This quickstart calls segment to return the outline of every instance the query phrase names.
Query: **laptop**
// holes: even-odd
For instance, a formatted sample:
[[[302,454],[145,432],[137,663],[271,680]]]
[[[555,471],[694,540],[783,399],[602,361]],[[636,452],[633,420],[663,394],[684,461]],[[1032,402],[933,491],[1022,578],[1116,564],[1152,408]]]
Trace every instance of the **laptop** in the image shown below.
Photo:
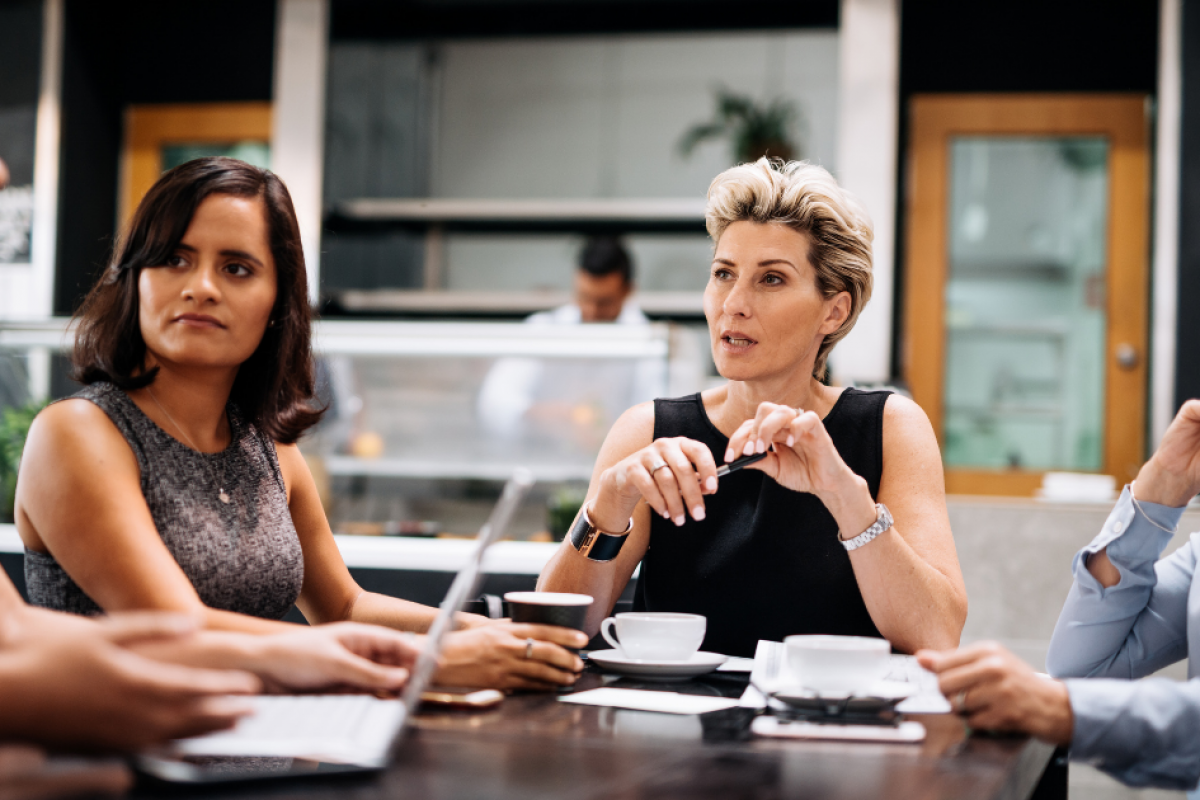
[[[455,577],[428,634],[400,700],[382,699],[368,695],[263,695],[250,698],[255,711],[230,730],[182,740],[134,757],[134,769],[152,778],[173,783],[201,784],[300,776],[371,772],[385,769],[399,748],[406,727],[434,676],[446,634],[453,629],[455,614],[474,593],[485,551],[501,537],[534,480],[528,470],[518,469],[504,487],[501,497],[477,537],[469,559]]]

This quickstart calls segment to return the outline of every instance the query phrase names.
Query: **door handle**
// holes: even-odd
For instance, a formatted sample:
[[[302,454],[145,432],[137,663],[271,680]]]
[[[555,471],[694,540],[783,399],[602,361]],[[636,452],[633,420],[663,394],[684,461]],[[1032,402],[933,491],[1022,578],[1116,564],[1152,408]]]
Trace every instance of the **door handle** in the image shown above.
[[[1121,343],[1115,348],[1114,355],[1117,365],[1122,370],[1129,371],[1135,369],[1139,363],[1139,355],[1138,351],[1132,344],[1126,343]]]

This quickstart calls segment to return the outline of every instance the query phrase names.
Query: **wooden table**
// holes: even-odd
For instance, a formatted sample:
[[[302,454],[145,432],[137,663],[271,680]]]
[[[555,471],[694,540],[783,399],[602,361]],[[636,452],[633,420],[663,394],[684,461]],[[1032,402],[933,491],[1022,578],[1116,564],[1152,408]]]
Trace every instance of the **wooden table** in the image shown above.
[[[695,718],[561,703],[554,694],[521,694],[508,697],[500,708],[485,712],[431,711],[420,713],[393,766],[384,775],[270,783],[187,793],[188,797],[372,800],[386,798],[532,800],[597,800],[601,798],[835,798],[848,800],[886,798],[1017,800],[1030,797],[1050,762],[1053,748],[1030,739],[969,736],[960,719],[949,715],[916,716],[927,728],[927,740],[917,746],[751,739],[745,730],[752,712],[736,708]],[[621,682],[614,685],[728,696],[741,695],[745,676],[713,678],[672,685]],[[177,797],[179,793],[142,785],[133,794],[138,797]],[[604,685],[599,674],[584,674],[580,691]],[[1037,798],[1056,796],[1042,787]],[[1065,773],[1058,796],[1065,798]]]

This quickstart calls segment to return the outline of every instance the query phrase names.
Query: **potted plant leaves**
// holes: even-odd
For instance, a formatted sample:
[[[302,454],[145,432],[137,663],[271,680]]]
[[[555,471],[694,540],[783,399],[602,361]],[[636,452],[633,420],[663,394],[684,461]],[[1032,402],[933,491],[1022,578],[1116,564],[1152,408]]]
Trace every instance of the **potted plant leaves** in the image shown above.
[[[20,407],[4,408],[0,413],[0,522],[14,522],[16,479],[21,456],[27,436],[33,420],[47,403],[41,402],[32,402]]]
[[[699,143],[712,139],[729,139],[733,157],[737,163],[753,162],[764,156],[790,160],[803,157],[796,132],[802,122],[801,115],[795,103],[789,100],[777,99],[761,104],[747,96],[739,95],[723,88],[714,90],[716,107],[713,119],[693,126],[684,133],[678,145],[683,156],[689,156]]]

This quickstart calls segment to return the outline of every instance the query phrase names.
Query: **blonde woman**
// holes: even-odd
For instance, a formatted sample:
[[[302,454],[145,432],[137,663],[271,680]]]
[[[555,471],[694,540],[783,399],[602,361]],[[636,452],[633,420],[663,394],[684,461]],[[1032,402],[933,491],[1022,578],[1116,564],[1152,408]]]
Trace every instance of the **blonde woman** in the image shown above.
[[[704,650],[752,657],[757,641],[808,632],[886,637],[900,651],[957,645],[966,615],[966,596],[948,521],[940,456],[931,424],[918,406],[900,395],[827,386],[821,381],[831,349],[849,333],[871,294],[871,223],[861,206],[820,166],[764,159],[720,173],[709,188],[705,224],[716,246],[704,299],[714,361],[726,384],[689,397],[658,400],[631,408],[612,427],[599,455],[586,501],[567,538],[541,575],[539,589],[593,594],[588,627],[594,633],[641,563],[634,609],[701,613],[709,620]],[[717,465],[764,452],[764,460],[718,479]]]

